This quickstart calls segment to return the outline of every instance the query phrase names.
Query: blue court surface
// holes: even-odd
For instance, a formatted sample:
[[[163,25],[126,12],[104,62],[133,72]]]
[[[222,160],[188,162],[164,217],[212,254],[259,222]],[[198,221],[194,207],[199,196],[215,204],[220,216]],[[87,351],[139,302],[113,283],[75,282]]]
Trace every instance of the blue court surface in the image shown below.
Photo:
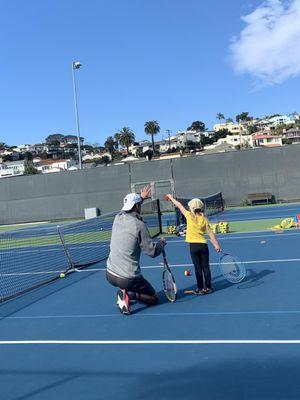
[[[161,280],[162,270],[161,257],[154,259],[142,257],[143,274],[159,290],[160,304],[154,307],[146,307],[140,304],[133,305],[133,315],[121,316],[116,306],[116,290],[106,282],[104,264],[95,264],[86,269],[67,276],[0,305],[0,368],[1,398],[6,400],[37,399],[89,399],[145,399],[300,399],[300,382],[297,377],[300,365],[300,230],[291,229],[279,234],[271,231],[244,234],[217,235],[223,250],[235,254],[246,264],[247,275],[244,281],[236,285],[227,283],[218,270],[218,257],[211,247],[211,265],[214,293],[203,296],[186,295],[183,290],[195,288],[195,280],[187,245],[182,238],[169,239],[166,251],[179,291],[177,303],[169,303],[164,297]],[[192,276],[184,276],[184,269],[191,269]]]
[[[232,209],[227,209],[223,212],[218,215],[218,219],[225,219],[229,221],[241,221],[265,219],[280,218],[293,217],[300,213],[300,203],[289,203],[291,204],[279,205],[256,206]],[[214,217],[211,218],[214,219]]]

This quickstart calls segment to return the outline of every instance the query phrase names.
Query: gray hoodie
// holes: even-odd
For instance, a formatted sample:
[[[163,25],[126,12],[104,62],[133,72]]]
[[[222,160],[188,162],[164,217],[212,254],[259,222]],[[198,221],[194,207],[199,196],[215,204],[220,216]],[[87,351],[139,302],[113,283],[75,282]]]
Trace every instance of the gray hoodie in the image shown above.
[[[124,212],[120,212],[115,218],[113,223],[110,247],[110,253],[107,262],[107,267],[112,273],[125,278],[133,278],[141,276],[140,259],[141,251],[149,256],[153,258],[161,254],[163,247],[163,243],[159,240],[156,244],[152,240],[150,234],[146,225],[139,214],[135,212],[128,213]]]

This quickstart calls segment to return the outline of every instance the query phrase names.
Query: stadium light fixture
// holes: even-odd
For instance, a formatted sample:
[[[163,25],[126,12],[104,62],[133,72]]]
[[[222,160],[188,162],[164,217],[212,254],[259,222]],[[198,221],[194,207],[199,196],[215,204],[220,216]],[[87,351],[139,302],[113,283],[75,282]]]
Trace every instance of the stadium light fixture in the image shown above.
[[[82,65],[79,61],[73,61],[72,63],[72,67],[73,87],[74,99],[75,115],[76,119],[77,135],[78,155],[78,161],[79,169],[82,169],[81,148],[80,143],[80,137],[79,118],[78,108],[77,91],[77,87],[76,83],[75,70],[80,69]]]

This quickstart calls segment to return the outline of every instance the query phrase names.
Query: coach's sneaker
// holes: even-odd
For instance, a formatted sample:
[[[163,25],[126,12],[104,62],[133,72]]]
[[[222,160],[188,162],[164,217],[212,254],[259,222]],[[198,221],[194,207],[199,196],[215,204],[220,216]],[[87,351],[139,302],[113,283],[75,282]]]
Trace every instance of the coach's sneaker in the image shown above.
[[[127,293],[124,289],[119,289],[117,293],[117,304],[120,312],[125,315],[129,315],[131,313],[130,310],[130,301],[129,297]]]

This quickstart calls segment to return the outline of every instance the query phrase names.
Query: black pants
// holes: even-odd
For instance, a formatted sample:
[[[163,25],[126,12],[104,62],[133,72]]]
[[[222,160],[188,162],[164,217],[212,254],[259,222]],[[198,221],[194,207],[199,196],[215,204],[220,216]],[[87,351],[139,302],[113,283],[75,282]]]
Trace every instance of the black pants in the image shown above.
[[[200,290],[204,288],[203,275],[205,279],[205,288],[211,288],[211,274],[209,266],[209,252],[208,247],[206,243],[190,243],[190,252],[191,256],[195,269],[196,278],[198,287]]]
[[[108,272],[107,270],[106,277],[109,283],[116,287],[118,287],[127,291],[132,291],[139,294],[145,294],[151,296],[155,296],[156,294],[155,290],[149,282],[143,277],[131,278],[133,279],[118,277]]]

